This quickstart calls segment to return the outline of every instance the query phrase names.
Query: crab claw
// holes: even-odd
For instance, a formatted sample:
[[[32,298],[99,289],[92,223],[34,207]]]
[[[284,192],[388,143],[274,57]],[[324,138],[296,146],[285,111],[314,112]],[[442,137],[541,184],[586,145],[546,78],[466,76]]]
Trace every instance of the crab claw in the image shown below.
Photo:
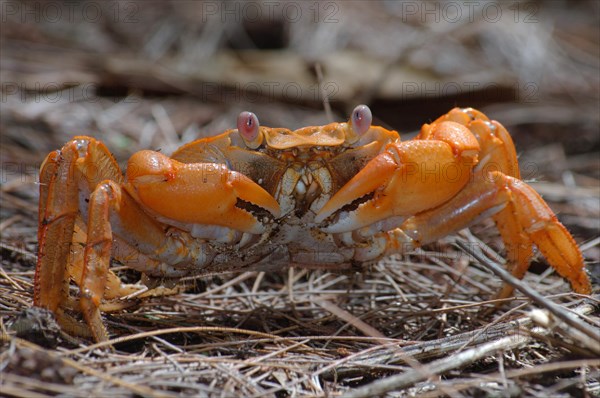
[[[387,145],[384,151],[375,157],[354,177],[343,186],[321,209],[315,217],[315,222],[321,223],[338,211],[337,217],[332,217],[332,223],[322,228],[323,232],[332,233],[349,232],[392,217],[398,220],[437,206],[457,194],[470,178],[472,167],[476,164],[479,145],[476,139],[466,127],[454,122],[442,122],[429,128],[425,126],[426,131],[431,130],[428,139],[403,142],[395,142]]]
[[[315,217],[315,222],[320,223],[345,206],[365,197],[365,201],[359,204],[355,210],[346,212],[342,211],[337,221],[328,227],[322,228],[325,233],[338,233],[351,231],[378,221],[389,216],[393,215],[392,201],[390,196],[386,194],[387,188],[393,179],[395,172],[398,166],[390,153],[384,152],[376,157],[327,202]],[[373,196],[370,199],[367,195]]]
[[[140,151],[132,156],[129,161],[126,175],[128,192],[138,199],[141,204],[157,216],[182,223],[217,225],[231,228],[239,231],[257,234],[264,232],[264,226],[257,218],[257,214],[269,215],[275,218],[280,216],[281,211],[278,203],[268,192],[243,174],[228,169],[226,165],[213,163],[182,163],[169,158],[161,153],[150,151]]]

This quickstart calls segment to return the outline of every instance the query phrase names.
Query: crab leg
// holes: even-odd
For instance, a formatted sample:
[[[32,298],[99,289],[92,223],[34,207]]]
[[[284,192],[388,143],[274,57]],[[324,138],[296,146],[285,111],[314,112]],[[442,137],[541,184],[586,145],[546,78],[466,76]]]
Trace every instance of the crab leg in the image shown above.
[[[65,308],[76,308],[75,301],[69,295],[69,283],[71,279],[80,282],[84,265],[83,258],[83,248],[86,240],[85,227],[79,215],[79,195],[85,195],[96,185],[98,180],[109,178],[118,181],[122,179],[118,166],[102,143],[89,137],[79,136],[65,144],[61,150],[53,152],[45,159],[40,171],[40,195],[38,240],[39,246],[35,278],[34,305],[46,308],[55,313],[60,324],[68,331],[86,335],[86,329],[76,320],[65,313]],[[112,272],[108,273],[111,295],[122,295],[131,293],[134,287],[123,284]]]
[[[98,179],[113,178],[120,182],[121,176],[117,165],[102,144],[88,137],[76,137],[61,149],[50,154],[43,163],[40,172],[40,195],[38,240],[39,244],[38,259],[35,276],[34,305],[46,308],[55,313],[59,322],[66,330],[80,334],[86,331],[79,322],[65,313],[65,308],[76,308],[74,301],[69,295],[69,280],[80,281],[83,268],[83,248],[86,238],[83,224],[79,215],[79,203],[78,196],[81,191],[89,191],[96,183]],[[111,294],[120,295],[131,293],[133,288],[122,283],[113,273],[109,272]]]
[[[111,312],[123,309],[132,305],[134,303],[121,300],[119,301],[111,301],[138,292],[141,288],[139,284],[124,284],[112,270],[108,271],[106,286],[104,293],[104,301],[101,306],[102,312]],[[73,238],[73,242],[68,262],[70,266],[69,272],[70,276],[73,281],[81,282],[84,269],[84,255],[87,239],[87,228],[82,220],[78,220],[75,225]],[[121,263],[126,264],[132,268],[139,269],[143,266],[151,269],[159,266],[161,263],[142,254],[124,241],[123,239],[113,236],[113,246],[112,257],[117,259]],[[68,308],[79,308],[78,303],[69,303]]]
[[[59,323],[68,331],[80,334],[84,331],[80,323],[64,312],[68,308],[75,308],[76,301],[69,296],[69,285],[71,278],[81,287],[83,274],[87,273],[83,250],[90,233],[94,236],[95,230],[84,232],[85,226],[80,217],[80,211],[86,212],[84,200],[100,181],[108,179],[115,185],[121,183],[122,177],[118,166],[104,145],[90,137],[81,136],[74,139],[63,146],[60,151],[52,152],[43,163],[40,172],[40,195],[38,241],[39,245],[35,277],[34,305],[48,309],[56,315]],[[98,295],[101,299],[105,291],[109,290],[107,297],[119,297],[133,292],[134,287],[124,284],[108,269],[99,280],[107,280],[107,289],[100,289]],[[159,268],[162,262],[146,258],[143,265],[152,271],[153,266]],[[130,209],[138,207],[129,205],[127,212],[139,218],[128,220],[132,226],[144,217]],[[139,255],[121,260],[134,266],[144,256]],[[164,232],[155,226],[153,233],[164,237]],[[169,250],[165,250],[165,255],[169,255]],[[120,248],[125,248],[121,243]]]
[[[108,221],[109,201],[115,202],[114,183],[106,182],[95,189],[91,196],[88,223],[88,232],[84,255],[84,264],[80,286],[81,291],[80,304],[84,317],[91,330],[93,336],[96,341],[104,341],[109,338],[101,319],[99,307],[104,294],[109,267],[112,245],[112,231]]]
[[[139,250],[146,255],[145,271],[156,275],[163,271],[159,268],[164,260],[174,264],[181,262],[193,262],[197,266],[205,265],[210,259],[206,256],[202,257],[193,242],[183,242],[174,237],[166,236],[156,222],[143,213],[136,205],[132,198],[113,181],[107,180],[98,185],[91,194],[88,213],[87,232],[80,286],[81,293],[80,307],[95,340],[100,341],[107,340],[108,335],[100,317],[100,308],[108,283],[115,283],[114,278],[109,278],[110,259],[113,252],[113,242],[116,232],[127,241],[137,242]],[[137,258],[130,258],[131,263],[136,263]],[[170,276],[167,271],[164,276]]]
[[[488,117],[479,111],[472,108],[455,108],[439,118],[430,125],[424,125],[420,133],[414,140],[430,139],[432,128],[434,125],[447,121],[452,121],[463,125],[468,128],[477,139],[481,148],[479,163],[476,167],[475,171],[483,170],[487,172],[496,171],[500,171],[505,174],[516,178],[520,178],[519,166],[514,144],[510,135],[506,129],[497,121],[490,121]]]
[[[42,165],[40,172],[40,195],[38,239],[39,247],[35,278],[34,305],[46,308],[58,315],[62,303],[67,301],[69,280],[67,266],[65,260],[69,255],[69,251],[78,210],[77,199],[77,183],[72,178],[77,153],[71,147],[65,146],[62,151],[56,151],[49,154]]]
[[[449,112],[437,119],[434,123],[450,120],[465,125],[476,137],[481,147],[480,161],[474,170],[484,172],[499,171],[506,175],[520,179],[520,172],[514,144],[508,131],[498,121],[491,121],[482,113],[472,108],[459,109],[455,108]],[[522,279],[529,266],[529,262],[533,254],[533,243],[526,234],[521,233],[523,228],[518,219],[511,216],[517,212],[513,202],[508,202],[506,207],[493,216],[495,222],[505,244],[509,267],[514,276]],[[499,294],[500,298],[510,297],[513,290],[511,286],[505,285]],[[422,131],[421,136],[426,135]]]
[[[408,219],[400,228],[404,233],[402,241],[398,240],[395,233],[387,235],[387,252],[396,252],[406,248],[406,244],[418,246],[435,241],[452,232],[464,228],[481,219],[496,213],[498,224],[506,226],[503,237],[507,246],[514,249],[522,242],[533,242],[547,259],[549,263],[560,275],[568,280],[575,292],[586,294],[591,293],[591,285],[584,268],[584,260],[573,238],[535,190],[522,181],[498,172],[493,172],[486,175],[478,174],[470,184],[450,201],[439,207],[419,214]],[[511,259],[518,262],[511,272],[517,277],[521,279],[529,267],[530,256],[527,250],[510,255]],[[501,293],[502,297],[509,296],[512,290],[505,288]]]
[[[459,109],[455,108],[435,121],[451,120],[462,124],[469,128],[479,141],[481,148],[481,159],[475,170],[483,172],[499,171],[506,175],[520,179],[520,175],[517,157],[514,144],[508,131],[498,121],[491,121],[482,113],[472,108]],[[509,267],[514,276],[522,279],[529,266],[529,262],[533,254],[533,243],[526,234],[521,234],[522,228],[518,219],[511,216],[516,213],[513,202],[508,202],[506,207],[493,216],[495,222],[505,244]],[[509,297],[514,289],[509,285],[505,285],[499,294],[499,298]]]

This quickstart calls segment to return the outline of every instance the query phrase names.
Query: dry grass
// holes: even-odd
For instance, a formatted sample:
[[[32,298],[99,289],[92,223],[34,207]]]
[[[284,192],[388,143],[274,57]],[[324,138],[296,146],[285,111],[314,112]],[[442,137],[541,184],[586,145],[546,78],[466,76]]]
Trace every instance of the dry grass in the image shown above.
[[[37,169],[44,156],[76,134],[90,134],[104,140],[122,163],[137,149],[152,148],[170,152],[181,143],[231,127],[239,111],[250,108],[265,125],[297,127],[328,122],[321,93],[329,92],[335,120],[361,101],[371,105],[378,124],[412,131],[455,105],[476,106],[506,125],[515,137],[524,176],[542,193],[581,245],[593,278],[600,272],[600,177],[598,5],[594,2],[544,8],[536,3],[521,3],[520,13],[504,8],[504,18],[493,24],[479,17],[472,23],[434,24],[397,6],[356,2],[321,4],[321,20],[332,4],[338,6],[337,23],[313,23],[312,18],[268,20],[252,25],[204,18],[193,3],[136,8],[129,1],[120,18],[33,23],[11,14],[2,28],[2,118],[0,122],[2,166],[0,233],[1,394],[12,396],[220,396],[224,397],[295,396],[506,396],[559,397],[600,395],[598,284],[592,297],[577,296],[538,259],[527,276],[525,292],[538,291],[544,300],[522,294],[491,311],[498,303],[490,301],[503,282],[488,267],[502,260],[502,246],[492,222],[482,223],[413,253],[387,259],[357,275],[293,269],[267,274],[254,272],[185,280],[185,290],[174,296],[142,300],[129,310],[105,315],[113,347],[63,335],[44,316],[29,318],[41,323],[47,334],[36,341],[57,346],[47,349],[16,336],[16,330],[31,331],[32,324],[16,322],[32,304],[33,276],[36,259]],[[274,52],[250,47],[264,38],[263,30],[281,29],[281,44]],[[495,84],[498,89],[441,93],[455,83]],[[281,90],[265,93],[264,83],[298,83],[301,95],[293,97]],[[413,95],[400,82],[427,86]],[[126,11],[138,10],[136,23],[124,23]],[[334,86],[319,85],[314,63],[321,65],[321,82],[334,82]],[[520,23],[533,10],[537,23]],[[16,3],[18,12],[40,2]]]

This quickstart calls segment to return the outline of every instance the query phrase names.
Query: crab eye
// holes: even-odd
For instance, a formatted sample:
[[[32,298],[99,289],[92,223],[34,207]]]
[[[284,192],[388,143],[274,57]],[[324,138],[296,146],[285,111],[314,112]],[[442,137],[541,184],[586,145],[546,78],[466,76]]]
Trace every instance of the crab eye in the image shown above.
[[[364,105],[359,105],[354,108],[352,113],[351,120],[352,126],[357,134],[361,135],[368,131],[371,125],[372,121],[372,114],[368,106]]]
[[[257,117],[254,113],[245,111],[241,112],[237,119],[237,128],[239,132],[243,138],[247,143],[251,143],[257,140],[259,132],[259,122]]]

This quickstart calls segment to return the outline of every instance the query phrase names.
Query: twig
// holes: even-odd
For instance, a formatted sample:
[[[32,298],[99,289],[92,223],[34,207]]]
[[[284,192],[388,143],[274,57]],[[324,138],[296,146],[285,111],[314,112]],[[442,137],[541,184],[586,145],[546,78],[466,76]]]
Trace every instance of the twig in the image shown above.
[[[68,358],[61,357],[52,351],[44,351],[50,356],[61,361],[66,365],[76,369],[81,372],[98,378],[104,381],[124,388],[132,392],[143,396],[154,397],[171,397],[175,395],[169,393],[156,391],[143,385],[138,385],[110,375],[88,367]],[[25,340],[16,338],[18,345],[37,351],[43,350],[38,346]]]
[[[397,346],[382,346],[380,353],[357,356],[350,366],[336,368],[334,373],[339,376],[347,375],[355,373],[359,374],[367,367],[382,364],[390,364],[405,363],[404,356],[409,355],[413,358],[420,361],[437,357],[453,352],[464,349],[466,344],[482,344],[505,336],[512,333],[516,329],[522,328],[531,325],[532,321],[527,316],[519,319],[490,327],[483,334],[481,329],[467,332],[431,341],[422,342],[405,347],[399,350]],[[324,376],[333,376],[333,373]],[[590,306],[586,311],[591,311]]]
[[[564,323],[553,317],[551,313],[546,310],[536,309],[530,312],[530,316],[536,324],[545,328],[556,332],[561,335],[566,336],[577,342],[579,347],[584,347],[589,349],[597,355],[600,355],[600,329],[596,334],[596,338],[591,338],[578,330],[570,328]]]
[[[117,338],[73,350],[67,352],[70,354],[78,354],[99,348],[112,346],[112,345],[144,338],[149,337],[167,334],[178,333],[191,333],[210,332],[233,333],[245,334],[253,336],[268,337],[278,341],[285,341],[285,339],[275,335],[237,328],[219,327],[180,327],[156,330],[136,334]]]
[[[322,97],[323,105],[326,114],[329,122],[333,122],[333,115],[331,107],[329,100],[328,94],[325,90],[323,84],[323,75],[322,68],[320,63],[315,63],[315,71],[317,75],[318,82]]]
[[[541,327],[534,327],[529,334],[522,333],[518,333],[503,337],[497,340],[488,342],[468,350],[430,363],[424,366],[426,372],[431,375],[438,375],[448,371],[454,369],[470,364],[485,357],[493,355],[500,351],[504,351],[518,348],[523,346],[533,340],[533,334],[542,335],[547,335],[552,331]],[[422,369],[412,369],[403,374],[394,376],[374,382],[343,395],[344,398],[353,398],[373,396],[383,394],[389,391],[405,388],[418,382],[426,379],[425,374]],[[587,305],[579,306],[575,311],[578,313],[592,312],[593,308]],[[512,374],[508,371],[505,377],[510,378]],[[520,321],[527,321],[527,317]]]
[[[383,347],[381,352],[356,357],[352,363],[348,366],[335,368],[335,373],[339,376],[349,376],[353,374],[360,374],[366,367],[375,366],[383,364],[391,364],[404,363],[402,354],[406,355],[410,355],[415,359],[420,361],[445,355],[464,349],[467,344],[484,344],[517,332],[533,324],[533,320],[529,316],[525,316],[518,319],[502,323],[491,327],[486,326],[484,334],[481,329],[435,340],[411,345],[398,350],[397,346],[387,347]],[[588,314],[594,311],[593,306],[585,304],[572,310],[579,315],[583,315]],[[334,373],[323,375],[332,377]]]
[[[363,333],[368,336],[378,338],[385,338],[386,336],[381,333],[381,332],[355,316],[344,310],[332,303],[323,298],[316,297],[312,300],[326,310],[330,312],[334,315],[355,327]]]
[[[598,331],[587,324],[577,319],[570,313],[561,307],[546,299],[540,294],[529,286],[524,282],[516,278],[502,267],[496,263],[482,255],[479,251],[474,250],[472,246],[457,238],[456,244],[463,250],[478,260],[481,264],[500,278],[506,283],[517,289],[539,305],[545,308],[557,318],[561,320],[567,324],[583,333],[592,339],[598,339]]]
[[[24,257],[25,257],[32,260],[37,260],[37,256],[34,254],[23,249],[16,247],[5,242],[0,242],[0,248],[17,253],[18,253]]]
[[[469,364],[486,357],[494,354],[498,351],[518,348],[523,346],[531,340],[531,336],[516,334],[499,339],[479,346],[455,355],[435,361],[425,366],[427,373],[414,369],[410,370],[403,374],[389,377],[372,383],[345,394],[341,397],[350,398],[370,397],[383,394],[393,390],[405,388],[418,382],[424,380],[430,375],[437,375],[456,368]]]

